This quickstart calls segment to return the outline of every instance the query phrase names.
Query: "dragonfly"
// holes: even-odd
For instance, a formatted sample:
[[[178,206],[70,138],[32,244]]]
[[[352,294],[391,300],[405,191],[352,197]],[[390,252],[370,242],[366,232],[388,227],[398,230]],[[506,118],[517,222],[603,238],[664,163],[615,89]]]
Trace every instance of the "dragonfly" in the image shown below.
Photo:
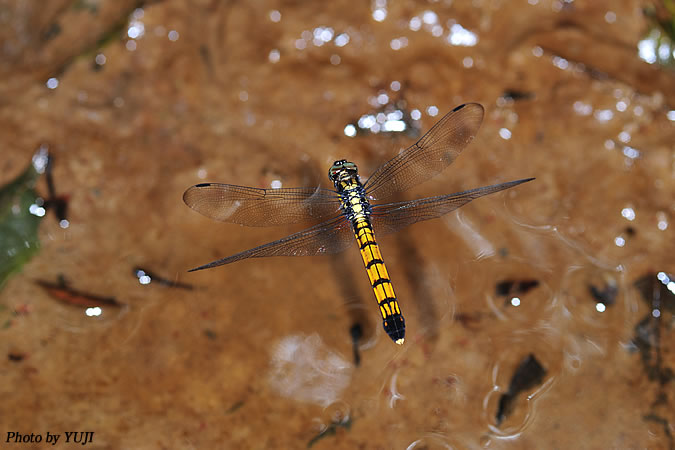
[[[217,183],[201,183],[188,188],[182,197],[186,205],[204,216],[223,222],[258,227],[314,222],[313,226],[279,239],[194,268],[189,272],[212,268],[252,258],[279,256],[305,256],[339,253],[357,242],[382,318],[385,332],[397,344],[404,344],[406,326],[392,283],[375,237],[391,234],[415,223],[440,217],[480,197],[510,188],[535,179],[528,178],[482,187],[461,192],[407,201],[379,203],[405,191],[435,176],[451,165],[477,134],[484,117],[484,108],[478,103],[468,103],[456,107],[442,118],[415,143],[375,170],[365,183],[361,182],[356,163],[345,160],[335,161],[327,174],[335,189],[315,188],[275,188],[267,189]]]

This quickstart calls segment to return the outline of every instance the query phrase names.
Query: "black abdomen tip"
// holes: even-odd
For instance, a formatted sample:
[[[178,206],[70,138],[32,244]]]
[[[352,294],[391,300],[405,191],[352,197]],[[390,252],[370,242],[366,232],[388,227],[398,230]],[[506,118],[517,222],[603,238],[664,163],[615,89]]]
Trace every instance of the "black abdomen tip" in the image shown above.
[[[405,336],[405,322],[404,317],[400,314],[393,314],[383,321],[383,326],[388,336],[396,343],[400,345],[403,344]]]

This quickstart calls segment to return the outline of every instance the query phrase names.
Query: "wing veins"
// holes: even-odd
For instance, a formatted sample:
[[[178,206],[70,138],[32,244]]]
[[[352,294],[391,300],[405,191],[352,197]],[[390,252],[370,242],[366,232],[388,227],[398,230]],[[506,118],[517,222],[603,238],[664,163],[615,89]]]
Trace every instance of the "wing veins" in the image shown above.
[[[294,188],[266,189],[216,183],[203,183],[188,188],[183,195],[183,200],[188,206],[206,217],[216,220],[250,226],[272,226],[312,221],[317,221],[337,212],[339,208],[339,198],[334,191],[318,188]]]
[[[333,254],[342,251],[355,242],[351,230],[351,225],[345,216],[341,215],[334,218],[285,237],[235,254],[189,270],[190,272],[219,266],[250,258],[277,256],[309,256],[321,254]]]
[[[520,184],[534,180],[534,178],[527,178],[494,185],[486,186],[457,193],[425,198],[409,201],[391,203],[373,206],[371,217],[376,235],[386,235],[392,233],[415,223],[440,217],[455,210],[476,199],[487,195],[511,188]]]
[[[475,136],[482,122],[484,110],[480,104],[470,103],[459,106],[451,111],[442,118],[423,136],[418,141],[378,168],[367,181],[364,186],[368,196],[372,199],[381,199],[386,198],[396,193],[404,191],[433,177],[450,165]]]

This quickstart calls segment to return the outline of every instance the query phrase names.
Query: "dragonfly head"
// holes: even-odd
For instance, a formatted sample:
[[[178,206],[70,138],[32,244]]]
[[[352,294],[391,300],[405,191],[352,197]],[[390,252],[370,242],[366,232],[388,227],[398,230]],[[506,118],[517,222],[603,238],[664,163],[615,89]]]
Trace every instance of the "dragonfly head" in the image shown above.
[[[358,170],[356,164],[353,163],[346,160],[339,160],[334,162],[329,171],[328,175],[331,181],[335,183],[349,179],[358,176]]]

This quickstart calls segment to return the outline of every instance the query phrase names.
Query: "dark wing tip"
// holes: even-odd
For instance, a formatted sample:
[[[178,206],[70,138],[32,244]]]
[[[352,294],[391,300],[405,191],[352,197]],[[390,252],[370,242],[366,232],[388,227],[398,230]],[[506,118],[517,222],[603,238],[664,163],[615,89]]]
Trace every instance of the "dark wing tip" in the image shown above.
[[[194,204],[194,202],[192,198],[191,200],[191,196],[195,194],[197,189],[202,188],[208,187],[212,186],[212,183],[202,183],[191,186],[184,193],[182,197],[183,200],[185,204],[192,208]]]
[[[472,130],[469,140],[470,141],[475,137],[485,116],[485,109],[480,103],[465,103],[456,107],[452,110],[442,119],[439,122],[446,120],[450,120],[451,117],[461,117],[463,125]],[[439,124],[437,123],[434,128]],[[467,145],[468,141],[464,144]]]
[[[479,103],[471,102],[467,103],[465,103],[455,107],[455,108],[451,110],[452,113],[456,112],[466,107],[475,107],[483,111],[484,111],[484,107]]]

